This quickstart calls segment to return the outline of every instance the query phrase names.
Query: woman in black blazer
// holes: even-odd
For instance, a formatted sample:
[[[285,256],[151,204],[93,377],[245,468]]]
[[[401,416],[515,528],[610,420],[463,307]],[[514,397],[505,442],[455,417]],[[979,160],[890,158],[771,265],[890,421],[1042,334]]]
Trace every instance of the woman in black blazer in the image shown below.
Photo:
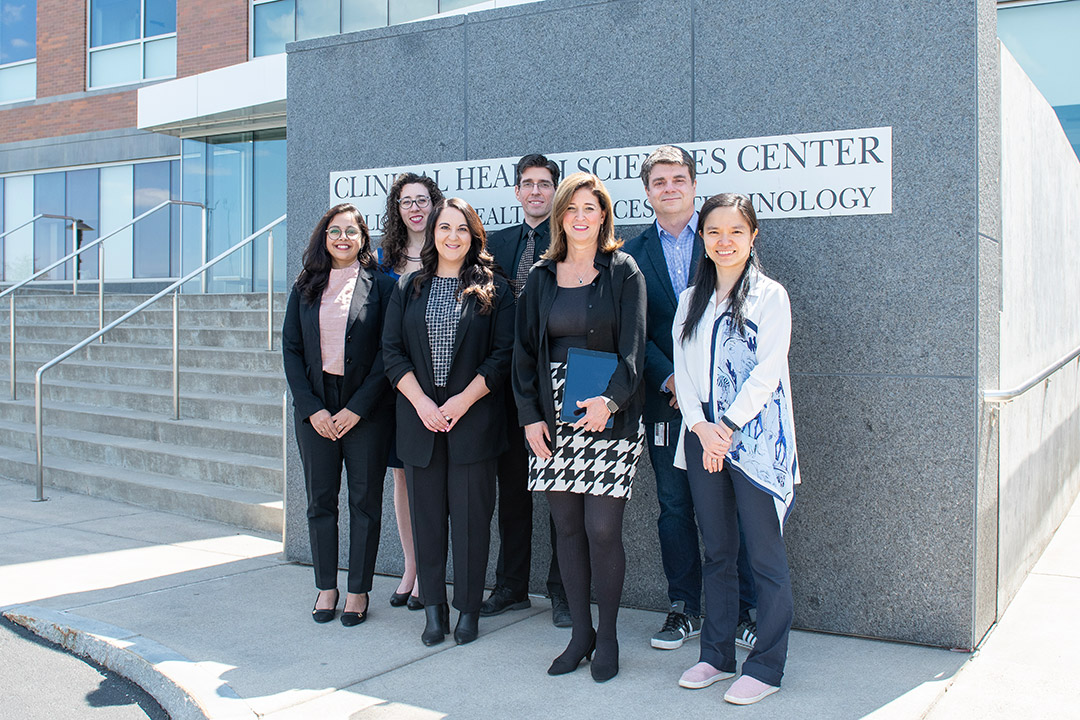
[[[392,434],[393,406],[380,346],[385,314],[394,281],[377,269],[368,229],[359,211],[349,203],[331,208],[317,223],[304,253],[301,271],[289,298],[282,334],[284,371],[293,397],[295,431],[304,469],[308,500],[308,524],[318,596],[312,617],[319,623],[334,619],[339,594],[337,588],[338,548],[338,502],[343,462],[346,469],[350,518],[348,574],[348,593],[340,622],[349,627],[365,621],[380,534],[383,484]]]
[[[531,450],[529,490],[544,491],[556,526],[559,563],[572,619],[572,638],[566,650],[549,666],[549,675],[570,673],[596,650],[590,669],[595,682],[606,682],[619,670],[616,622],[625,574],[625,555],[622,539],[623,514],[643,446],[642,425],[646,284],[633,258],[619,249],[622,243],[615,238],[611,196],[597,176],[580,171],[564,179],[556,191],[551,219],[551,242],[541,261],[532,268],[518,302],[517,333],[512,381],[521,424]],[[602,394],[576,402],[579,419],[569,424],[560,420],[569,351],[576,348],[615,355],[616,366]],[[593,631],[589,589],[594,589],[598,607],[598,625]]]
[[[427,622],[421,638],[426,645],[441,643],[450,630],[446,591],[447,523],[451,521],[454,567],[454,605],[460,612],[454,636],[459,645],[476,639],[489,547],[490,523],[494,507],[497,458],[507,446],[503,395],[512,355],[515,304],[508,282],[496,272],[494,262],[485,249],[486,237],[479,217],[466,201],[452,197],[437,204],[430,215],[421,256],[422,269],[401,278],[394,291],[387,314],[383,342],[386,372],[391,384],[397,388],[397,449],[406,471],[421,594]]]

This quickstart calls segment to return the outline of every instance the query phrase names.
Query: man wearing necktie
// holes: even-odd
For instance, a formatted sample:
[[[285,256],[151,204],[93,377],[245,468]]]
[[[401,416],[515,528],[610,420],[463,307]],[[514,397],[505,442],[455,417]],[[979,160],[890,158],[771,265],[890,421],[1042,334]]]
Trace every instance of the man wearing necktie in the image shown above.
[[[532,498],[528,488],[528,456],[512,393],[508,393],[507,426],[519,429],[511,434],[510,448],[498,460],[498,518],[500,545],[496,570],[496,586],[481,608],[481,615],[487,616],[529,607],[528,589],[531,563],[532,535]],[[549,218],[560,171],[558,165],[541,154],[530,154],[521,158],[515,168],[515,195],[522,207],[524,222],[492,233],[488,237],[487,248],[509,279],[516,297],[520,295],[532,266],[539,260],[549,245]],[[559,627],[570,627],[571,621],[557,562],[554,527],[549,519],[552,555],[547,584],[553,610],[553,623]]]

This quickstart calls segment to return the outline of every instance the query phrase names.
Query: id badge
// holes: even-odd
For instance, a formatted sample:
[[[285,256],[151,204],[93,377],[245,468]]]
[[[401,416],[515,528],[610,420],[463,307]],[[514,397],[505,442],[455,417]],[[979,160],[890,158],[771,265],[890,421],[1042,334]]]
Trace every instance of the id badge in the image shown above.
[[[654,424],[653,442],[654,446],[661,447],[666,447],[668,443],[668,422],[659,422]]]

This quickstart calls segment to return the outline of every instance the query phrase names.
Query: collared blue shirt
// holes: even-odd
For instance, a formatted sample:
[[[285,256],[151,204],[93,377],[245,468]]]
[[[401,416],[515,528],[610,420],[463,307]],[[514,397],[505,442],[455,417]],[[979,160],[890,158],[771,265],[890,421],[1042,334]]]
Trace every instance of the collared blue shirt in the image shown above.
[[[676,237],[669,233],[656,220],[656,226],[667,265],[669,276],[676,298],[678,298],[688,285],[694,242],[694,238],[698,221],[698,214],[696,210],[687,224]]]

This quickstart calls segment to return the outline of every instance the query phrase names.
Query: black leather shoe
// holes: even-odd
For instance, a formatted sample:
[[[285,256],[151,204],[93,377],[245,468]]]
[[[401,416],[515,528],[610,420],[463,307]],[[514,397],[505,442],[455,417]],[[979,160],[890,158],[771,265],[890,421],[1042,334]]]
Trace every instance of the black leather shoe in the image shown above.
[[[390,604],[393,607],[400,607],[406,605],[406,604],[410,597],[410,592],[400,593],[395,592],[391,595]]]
[[[548,674],[553,676],[565,674],[572,672],[577,669],[582,659],[591,659],[596,645],[596,638],[595,631],[590,631],[591,637],[590,642],[585,653],[573,650],[569,647],[558,657],[554,660],[548,670]]]
[[[426,616],[426,625],[421,637],[423,643],[427,646],[435,645],[444,641],[446,636],[449,632],[449,606],[445,603],[424,608]]]
[[[314,621],[321,624],[329,622],[333,620],[336,614],[336,605],[340,597],[339,593],[335,588],[335,600],[334,607],[329,609],[323,609],[313,608],[312,615]],[[318,596],[317,598],[316,605],[318,601]]]
[[[510,610],[526,609],[531,607],[531,602],[527,594],[515,595],[510,589],[503,586],[496,586],[488,598],[481,604],[480,615],[485,617],[497,615]]]
[[[552,609],[552,622],[555,627],[564,628],[572,627],[572,620],[566,596],[554,595],[551,597]]]
[[[480,614],[479,612],[461,612],[459,616],[458,622],[454,632],[454,637],[457,644],[461,645],[467,644],[477,639],[478,633],[478,621]]]
[[[614,678],[619,672],[618,646],[617,639],[598,645],[595,656],[590,666],[590,671],[595,682],[602,683]]]
[[[363,611],[356,612],[352,611],[343,611],[340,620],[342,626],[351,627],[364,623],[367,618],[367,614],[369,599],[365,592],[365,607]]]
[[[424,609],[424,605],[417,596],[409,595],[407,602],[407,609],[411,611],[416,611]]]

